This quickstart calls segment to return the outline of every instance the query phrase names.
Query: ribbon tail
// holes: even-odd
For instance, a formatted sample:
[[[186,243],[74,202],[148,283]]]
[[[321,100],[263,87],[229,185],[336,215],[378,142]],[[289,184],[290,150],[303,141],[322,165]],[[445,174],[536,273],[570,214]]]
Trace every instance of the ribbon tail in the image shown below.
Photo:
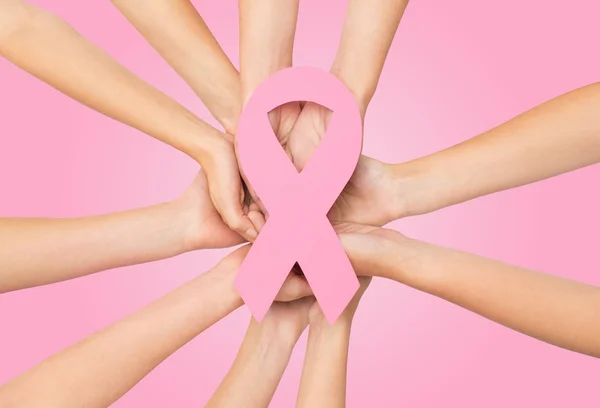
[[[313,240],[307,243],[298,261],[327,320],[332,325],[343,312],[357,291],[360,285],[353,268],[333,228],[326,217],[318,217],[311,226]]]
[[[238,292],[256,320],[261,321],[264,317],[296,261],[293,251],[294,243],[289,239],[282,238],[287,236],[285,223],[278,223],[272,216],[267,222],[258,236],[238,271],[234,284]]]

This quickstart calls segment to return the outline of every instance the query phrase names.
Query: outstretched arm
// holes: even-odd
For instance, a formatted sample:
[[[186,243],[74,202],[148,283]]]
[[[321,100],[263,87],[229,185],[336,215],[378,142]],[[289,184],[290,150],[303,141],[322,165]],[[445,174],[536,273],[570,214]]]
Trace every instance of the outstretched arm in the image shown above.
[[[112,268],[151,261],[177,255],[184,251],[184,241],[181,234],[185,229],[185,220],[179,218],[175,208],[168,204],[162,204],[157,206],[111,214],[75,219],[51,219],[17,218],[0,219],[0,280],[0,293],[30,287],[61,281]]]
[[[97,111],[137,129],[182,151],[198,162],[207,174],[214,203],[228,225],[250,240],[254,238],[252,222],[244,215],[241,202],[243,193],[233,146],[230,140],[221,133],[196,117],[181,105],[137,77],[100,49],[82,37],[66,23],[52,14],[20,0],[6,0],[0,3],[0,55],[67,95]]]
[[[361,110],[363,117],[374,94],[390,47],[405,9],[408,4],[408,0],[349,0],[345,17],[341,40],[331,71],[335,75],[346,85],[355,96]]]
[[[243,102],[245,103],[255,89],[271,75],[280,70],[292,66],[293,47],[298,11],[299,0],[239,0],[240,26],[240,68]]]
[[[166,358],[203,331],[240,306],[242,302],[233,286],[233,277],[247,250],[246,246],[235,252],[219,263],[216,267],[130,316],[58,353],[0,387],[0,406],[8,408],[19,407],[74,407],[107,407],[123,395]]]
[[[405,204],[397,208],[392,219],[409,215],[422,214],[492,193],[528,184],[600,162],[600,83],[596,83],[575,90],[544,103],[489,131],[452,147],[410,162],[391,166],[392,177],[397,180],[395,193]]]
[[[58,353],[0,387],[0,405],[4,408],[22,407],[91,408],[108,406],[117,400],[166,358],[209,327],[242,305],[242,301],[234,287],[234,277],[250,246],[246,245],[231,253],[212,269],[130,316]],[[294,303],[294,299],[311,294],[307,282],[294,275],[290,275],[277,296],[278,300]]]
[[[289,362],[294,346],[308,323],[308,310],[314,302],[314,298],[309,297],[286,303],[274,302],[265,317],[259,324],[253,317],[233,365],[208,403],[206,408],[217,407],[221,408],[226,407],[236,408],[241,407],[267,407],[271,400]],[[294,279],[304,279],[294,275]]]
[[[239,74],[223,51],[208,27],[190,0],[160,0],[150,1],[128,0],[110,0],[152,46],[190,86],[228,133],[234,134],[237,126],[237,122],[241,107]]]
[[[140,79],[100,49],[82,37],[63,20],[44,10],[19,0],[9,0],[2,3],[1,13],[10,23],[4,33],[0,48],[0,54],[11,62],[76,100],[108,116],[135,128],[177,148],[195,158],[209,148],[202,143],[219,133],[176,102]]]
[[[174,256],[187,251],[204,248],[226,247],[241,243],[243,239],[225,225],[211,203],[205,175],[200,173],[185,194],[171,202],[144,208],[104,215],[71,219],[0,218],[0,293],[66,280],[108,269],[158,260]]]
[[[600,320],[597,315],[600,308],[600,288],[554,276],[532,271],[470,254],[406,238],[396,231],[356,225],[347,227],[340,237],[358,274],[381,276],[392,279],[444,299],[517,331],[563,348],[600,358]]]
[[[297,401],[297,407],[324,407],[333,408],[346,406],[346,384],[348,355],[350,342],[350,335],[353,318],[361,298],[370,283],[371,278],[365,277],[360,277],[360,288],[346,309],[333,325],[329,325],[317,303],[310,309],[309,320],[310,327],[307,348]]]

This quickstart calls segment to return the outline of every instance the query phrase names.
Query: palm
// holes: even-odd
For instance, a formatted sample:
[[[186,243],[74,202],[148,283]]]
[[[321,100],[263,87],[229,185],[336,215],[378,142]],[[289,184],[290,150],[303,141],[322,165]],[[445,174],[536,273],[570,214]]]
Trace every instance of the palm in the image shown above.
[[[318,104],[312,103],[307,103],[302,110],[294,123],[292,128],[285,138],[280,138],[283,147],[299,172],[305,167],[313,153],[321,141],[325,134],[328,121],[331,114],[331,111]]]
[[[278,107],[269,113],[269,119],[273,128],[274,133],[287,153],[287,146],[291,133],[295,124],[298,119],[301,112],[301,108],[299,102],[290,102]]]
[[[389,262],[389,258],[388,254],[396,252],[399,244],[404,244],[409,240],[405,236],[396,231],[388,229],[365,225],[345,223],[336,225],[336,230],[343,246],[351,261],[356,272],[360,274],[368,274],[374,271],[385,269],[387,266],[383,267],[381,263]]]
[[[352,176],[339,197],[329,212],[328,216],[332,223],[336,224],[346,222],[380,226],[393,218],[387,209],[397,207],[392,203],[398,199],[390,193],[392,191],[391,185],[393,181],[389,177],[385,168],[387,165],[375,159],[362,155]]]

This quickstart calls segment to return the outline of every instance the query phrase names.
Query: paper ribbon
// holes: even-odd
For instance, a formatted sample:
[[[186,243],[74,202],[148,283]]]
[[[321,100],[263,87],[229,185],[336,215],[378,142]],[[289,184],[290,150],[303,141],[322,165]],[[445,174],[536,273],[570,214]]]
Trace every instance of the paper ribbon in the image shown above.
[[[295,263],[300,265],[327,320],[332,323],[339,317],[359,287],[359,283],[348,258],[326,215],[342,191],[354,171],[362,149],[362,122],[359,110],[352,94],[337,78],[327,72],[311,68],[288,68],[271,76],[257,88],[244,108],[238,124],[237,151],[242,170],[268,212],[269,217],[238,272],[235,285],[243,300],[257,320],[262,320]],[[330,108],[333,114],[324,137],[304,169],[299,173],[284,151],[274,133],[268,118],[268,112],[283,104],[294,101],[311,101]]]

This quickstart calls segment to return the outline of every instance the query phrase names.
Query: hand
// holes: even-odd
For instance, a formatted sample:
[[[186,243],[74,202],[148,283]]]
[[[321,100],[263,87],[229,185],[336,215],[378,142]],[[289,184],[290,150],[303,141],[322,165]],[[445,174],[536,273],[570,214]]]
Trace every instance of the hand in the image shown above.
[[[336,225],[336,231],[345,250],[357,274],[364,276],[381,276],[386,277],[386,273],[390,268],[391,265],[400,264],[395,262],[397,260],[390,258],[391,254],[399,254],[398,247],[400,246],[405,249],[410,249],[410,245],[407,245],[411,240],[398,232],[393,230],[365,225],[345,223],[345,224]],[[411,250],[402,251],[403,257],[411,256]]]
[[[222,248],[229,247],[243,243],[245,239],[226,225],[213,204],[210,194],[206,174],[201,170],[185,193],[173,203],[178,217],[181,217],[181,223],[183,230],[184,247],[186,251],[201,249]],[[250,217],[260,221],[261,213],[252,212]]]
[[[261,326],[263,330],[278,338],[282,338],[294,345],[308,324],[331,327],[330,326],[315,298],[311,296],[307,296],[308,291],[300,294],[305,296],[296,300],[284,302],[280,301],[275,301],[265,316],[263,320],[259,323],[253,319],[252,323]],[[359,276],[360,288],[344,311],[333,325],[349,325],[352,321],[360,300],[371,282],[371,277]],[[283,286],[278,298],[282,299],[289,295],[288,299],[293,299],[292,294],[293,290],[289,291],[296,285],[303,285],[299,282],[306,281],[303,277],[292,274]],[[306,289],[310,290],[307,283]]]
[[[295,342],[302,332],[308,323],[308,312],[310,308],[315,302],[315,298],[311,296],[312,292],[304,276],[290,272],[275,300],[260,323],[253,318],[251,322],[251,327],[260,327],[262,331],[269,332],[270,335],[277,336],[283,336],[291,341]],[[234,276],[242,263],[251,247],[251,245],[245,245],[230,254],[218,264],[222,266]]]
[[[248,210],[243,205],[245,197],[233,143],[233,136],[219,133],[215,129],[215,134],[203,137],[198,152],[194,157],[204,171],[208,180],[208,187],[207,191],[214,207],[227,226],[249,241],[253,241],[256,237],[258,232],[248,217]]]
[[[329,217],[332,223],[339,223],[346,222],[381,226],[394,219],[396,214],[404,207],[402,196],[395,194],[394,185],[398,182],[392,173],[392,166],[363,155],[360,158],[354,173],[338,199],[329,212]],[[290,133],[284,137],[278,136],[282,145],[299,171],[308,163],[313,153],[325,135],[330,118],[333,113],[328,109],[315,103],[307,103],[295,123]]]

